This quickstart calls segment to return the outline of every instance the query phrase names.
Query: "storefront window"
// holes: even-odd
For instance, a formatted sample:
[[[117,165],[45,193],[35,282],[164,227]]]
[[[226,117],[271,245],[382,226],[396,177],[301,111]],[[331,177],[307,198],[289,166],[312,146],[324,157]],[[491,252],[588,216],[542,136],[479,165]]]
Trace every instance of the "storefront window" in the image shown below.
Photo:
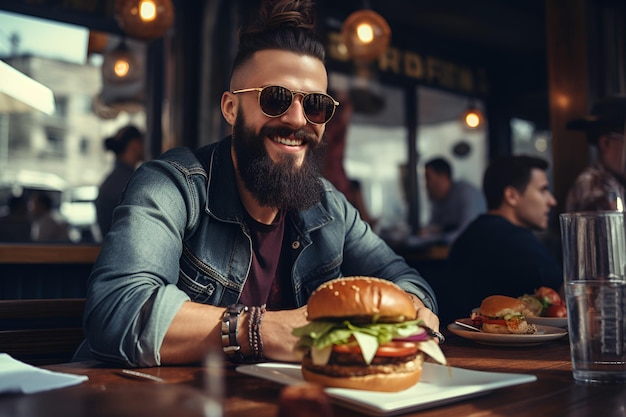
[[[418,100],[419,125],[417,134],[418,164],[418,174],[420,210],[420,222],[422,226],[428,223],[430,216],[430,204],[426,191],[424,173],[424,164],[433,158],[442,157],[451,164],[453,180],[458,180],[462,179],[482,189],[482,179],[487,163],[487,121],[483,120],[482,124],[475,128],[469,128],[462,118],[470,105],[474,106],[484,114],[484,106],[480,100],[471,101],[465,97],[425,87],[417,88]]]
[[[17,197],[26,200],[36,192],[42,192],[52,197],[54,217],[68,225],[69,242],[80,243],[98,242],[100,237],[96,224],[94,202],[99,185],[113,167],[114,155],[103,148],[103,140],[127,124],[134,124],[143,129],[145,125],[145,111],[136,109],[132,112],[120,111],[105,118],[95,112],[95,99],[102,91],[102,54],[88,54],[89,29],[83,27],[7,12],[0,11],[0,59],[29,78],[50,89],[54,93],[55,111],[49,115],[37,110],[17,112],[0,109],[0,217],[8,214],[11,202]],[[0,241],[24,241],[13,236],[0,236]]]
[[[478,128],[470,129],[463,122],[462,115],[468,108],[468,98],[430,88],[420,87],[416,89],[418,107],[417,154],[417,190],[404,189],[407,181],[409,158],[407,124],[405,120],[405,93],[402,88],[376,85],[369,91],[370,96],[364,95],[363,91],[350,91],[356,83],[351,77],[332,73],[330,77],[330,90],[339,96],[340,106],[352,106],[351,117],[330,123],[347,123],[344,136],[336,137],[341,130],[332,125],[327,128],[327,137],[334,167],[329,179],[342,191],[341,176],[348,180],[357,180],[361,187],[361,192],[365,205],[366,216],[370,218],[375,231],[392,243],[401,243],[409,237],[413,229],[409,219],[409,199],[415,198],[418,209],[420,226],[425,225],[430,218],[430,206],[426,192],[424,176],[424,163],[435,157],[445,157],[452,166],[455,179],[463,179],[480,187],[487,159],[487,130],[485,120]],[[337,156],[337,141],[345,140],[345,150]],[[473,101],[478,108],[484,107],[481,101]],[[337,114],[340,120],[343,115],[344,109]],[[344,172],[336,168],[341,164]],[[363,102],[371,103],[364,107]]]

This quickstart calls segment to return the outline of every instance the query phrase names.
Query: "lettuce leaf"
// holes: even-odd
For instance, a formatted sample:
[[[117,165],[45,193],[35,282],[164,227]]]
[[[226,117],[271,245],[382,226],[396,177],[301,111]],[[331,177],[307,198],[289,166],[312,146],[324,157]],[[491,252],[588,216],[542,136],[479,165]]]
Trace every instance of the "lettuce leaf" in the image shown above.
[[[419,325],[419,321],[415,320],[398,323],[383,323],[379,322],[366,324],[354,324],[346,320],[342,322],[316,321],[311,322],[304,326],[293,330],[291,334],[301,338],[296,349],[304,349],[308,348],[314,351],[313,357],[319,359],[324,358],[328,359],[328,348],[337,345],[346,344],[354,340],[359,344],[366,364],[371,363],[379,345],[389,342],[396,337],[405,337],[425,331]]]

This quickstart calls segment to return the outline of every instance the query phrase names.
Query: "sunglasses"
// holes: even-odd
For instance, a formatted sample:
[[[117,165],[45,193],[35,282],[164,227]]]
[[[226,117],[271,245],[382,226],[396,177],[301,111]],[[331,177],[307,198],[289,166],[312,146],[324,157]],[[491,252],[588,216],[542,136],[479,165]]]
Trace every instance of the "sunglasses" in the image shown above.
[[[339,103],[328,94],[319,92],[308,93],[300,91],[291,90],[285,87],[272,85],[259,88],[250,88],[231,91],[234,94],[257,91],[259,104],[262,111],[267,117],[277,117],[281,116],[287,112],[294,101],[294,97],[297,95],[302,95],[302,105],[305,117],[310,123],[318,125],[325,124],[332,118]]]

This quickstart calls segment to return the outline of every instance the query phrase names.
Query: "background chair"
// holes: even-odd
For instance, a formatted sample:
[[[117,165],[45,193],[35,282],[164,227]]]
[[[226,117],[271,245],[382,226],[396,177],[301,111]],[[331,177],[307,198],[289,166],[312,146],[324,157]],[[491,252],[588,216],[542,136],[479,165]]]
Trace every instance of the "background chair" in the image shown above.
[[[85,303],[83,298],[75,299],[39,299],[17,300],[0,300],[0,353],[7,353],[16,359],[35,365],[43,365],[56,363],[69,362],[84,338],[82,327],[82,319]]]

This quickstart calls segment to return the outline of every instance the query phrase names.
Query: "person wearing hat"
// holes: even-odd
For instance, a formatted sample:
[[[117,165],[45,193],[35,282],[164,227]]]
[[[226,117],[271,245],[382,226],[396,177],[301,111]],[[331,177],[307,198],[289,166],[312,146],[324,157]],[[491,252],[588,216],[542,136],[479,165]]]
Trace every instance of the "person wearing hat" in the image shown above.
[[[590,114],[580,119],[573,120],[566,125],[568,129],[587,132],[589,143],[597,148],[597,160],[578,175],[571,187],[566,198],[565,211],[569,212],[586,211],[618,210],[622,211],[624,207],[624,196],[626,180],[625,176],[624,143],[624,130],[626,119],[626,97],[608,97],[595,103]]]
[[[98,223],[102,237],[104,237],[111,227],[113,211],[120,201],[123,190],[134,171],[138,163],[142,161],[144,156],[144,135],[138,128],[132,125],[129,125],[120,129],[115,136],[104,139],[104,148],[115,153],[116,157],[114,168],[101,185],[99,189],[99,194],[95,202],[97,218]]]

